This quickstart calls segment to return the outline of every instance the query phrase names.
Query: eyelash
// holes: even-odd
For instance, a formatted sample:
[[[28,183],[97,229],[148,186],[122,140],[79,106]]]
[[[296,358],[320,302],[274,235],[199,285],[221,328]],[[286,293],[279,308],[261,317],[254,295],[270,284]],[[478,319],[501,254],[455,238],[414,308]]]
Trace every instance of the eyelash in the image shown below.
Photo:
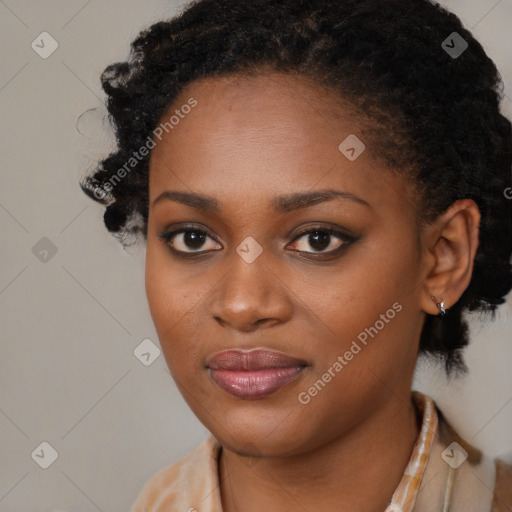
[[[291,242],[291,244],[306,235],[317,233],[326,233],[338,239],[344,243],[338,248],[326,252],[294,251],[304,254],[308,254],[310,258],[317,259],[323,255],[334,256],[340,253],[354,242],[358,241],[358,237],[353,236],[333,228],[322,226],[312,226],[298,233]],[[190,252],[178,250],[171,246],[171,242],[174,237],[180,233],[191,232],[198,234],[205,235],[218,242],[214,237],[210,236],[207,230],[199,228],[193,225],[181,227],[175,230],[165,232],[158,235],[175,255],[182,258],[189,259],[197,258],[219,249],[215,249],[204,251],[194,251]]]

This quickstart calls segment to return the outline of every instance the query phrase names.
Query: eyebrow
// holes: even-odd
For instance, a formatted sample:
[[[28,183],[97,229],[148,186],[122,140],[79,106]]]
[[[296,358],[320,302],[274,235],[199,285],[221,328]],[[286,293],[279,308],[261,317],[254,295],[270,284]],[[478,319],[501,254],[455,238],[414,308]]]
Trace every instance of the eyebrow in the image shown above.
[[[366,206],[372,208],[368,202],[349,192],[331,189],[320,190],[287,194],[275,197],[271,202],[273,207],[276,212],[285,213],[313,206],[320,203],[338,198],[346,199]],[[171,200],[194,208],[206,213],[221,213],[220,205],[217,199],[211,196],[206,196],[193,193],[168,190],[160,194],[153,202],[152,207],[164,200]]]

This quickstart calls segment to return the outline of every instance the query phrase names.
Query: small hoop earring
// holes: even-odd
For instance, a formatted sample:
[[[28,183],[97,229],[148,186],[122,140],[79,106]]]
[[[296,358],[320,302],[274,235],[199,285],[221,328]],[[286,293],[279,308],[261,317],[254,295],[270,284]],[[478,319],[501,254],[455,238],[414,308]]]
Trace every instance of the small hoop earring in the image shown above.
[[[439,316],[441,317],[445,315],[446,313],[445,304],[444,299],[441,298],[441,301],[438,303],[434,296],[431,296],[432,299],[438,308],[439,310]]]

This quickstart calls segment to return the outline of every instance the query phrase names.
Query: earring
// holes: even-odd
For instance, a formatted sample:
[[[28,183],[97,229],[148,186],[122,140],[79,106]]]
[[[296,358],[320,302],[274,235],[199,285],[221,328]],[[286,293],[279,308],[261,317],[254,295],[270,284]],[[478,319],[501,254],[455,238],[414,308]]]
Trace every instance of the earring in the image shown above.
[[[432,299],[437,306],[439,310],[439,316],[441,317],[445,315],[446,314],[445,303],[443,299],[441,297],[441,301],[438,303],[435,298],[434,296],[431,296]]]

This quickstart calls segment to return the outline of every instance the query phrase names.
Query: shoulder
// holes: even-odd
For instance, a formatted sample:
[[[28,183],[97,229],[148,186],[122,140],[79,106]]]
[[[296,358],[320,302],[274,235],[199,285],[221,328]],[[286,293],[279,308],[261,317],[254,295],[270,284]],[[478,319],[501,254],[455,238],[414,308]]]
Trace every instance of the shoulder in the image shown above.
[[[459,452],[460,461],[454,466],[455,470],[448,469],[445,482],[451,481],[454,510],[485,510],[491,512],[512,512],[512,466],[499,459],[493,459],[462,438],[436,405],[439,421],[439,440],[443,451],[440,455],[450,467],[449,457]]]
[[[218,458],[220,447],[219,442],[212,436],[211,435],[193,450],[172,464],[162,469],[151,478],[144,486],[130,512],[166,512],[174,510],[193,512],[197,510],[206,511],[220,511],[220,497],[218,483]]]
[[[431,512],[435,510],[450,510],[450,512],[512,512],[512,466],[498,459],[494,459],[481,451],[459,435],[457,431],[432,399],[424,396],[424,403],[430,403],[429,410],[432,414],[432,403],[435,407],[432,416],[435,420],[430,428],[434,435],[429,450],[425,453],[426,461],[414,507],[412,512]]]

